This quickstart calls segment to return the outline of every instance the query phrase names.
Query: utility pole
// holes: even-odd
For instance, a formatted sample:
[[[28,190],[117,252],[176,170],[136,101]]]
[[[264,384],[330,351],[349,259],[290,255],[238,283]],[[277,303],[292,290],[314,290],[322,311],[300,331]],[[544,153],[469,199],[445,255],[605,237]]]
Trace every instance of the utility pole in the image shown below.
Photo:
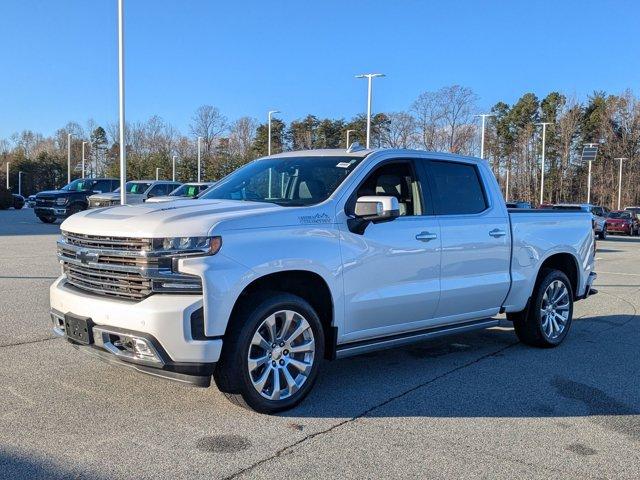
[[[623,162],[624,160],[628,160],[628,158],[624,157],[620,157],[622,158],[617,158],[613,159],[619,161],[619,176],[618,193],[617,210],[621,210],[621,201],[622,179],[622,174]]]
[[[367,78],[368,80],[367,120],[366,137],[366,148],[369,149],[370,148],[371,126],[371,119],[372,97],[372,79],[379,77],[384,77],[384,74],[376,73],[372,74],[364,74],[356,75],[355,79],[356,78]]]
[[[173,155],[172,162],[172,181],[174,181],[175,183],[176,171],[176,155]]]
[[[89,142],[83,141],[82,144],[82,178],[85,178],[85,145]]]
[[[552,122],[542,122],[535,125],[540,125],[543,127],[542,140],[542,155],[541,176],[540,199],[540,205],[544,204],[544,186],[545,164],[545,151],[546,133],[546,129],[547,125],[552,125]]]
[[[492,114],[479,114],[478,117],[481,117],[481,145],[480,158],[484,159],[484,155],[485,135],[485,119],[488,117],[493,117],[496,115]]]
[[[204,137],[198,136],[197,139],[197,181],[201,183],[201,148],[202,138]]]
[[[123,18],[124,0],[118,0],[118,60],[119,74],[118,78],[119,82],[119,137],[120,169],[120,205],[126,205],[126,155],[125,132],[125,111],[124,58],[124,29]]]
[[[68,132],[67,141],[67,146],[68,166],[68,179],[67,184],[71,183],[71,142],[72,134]]]
[[[352,129],[348,129],[346,132],[346,148],[349,149],[350,145],[350,134],[351,132],[355,132],[356,131]]]

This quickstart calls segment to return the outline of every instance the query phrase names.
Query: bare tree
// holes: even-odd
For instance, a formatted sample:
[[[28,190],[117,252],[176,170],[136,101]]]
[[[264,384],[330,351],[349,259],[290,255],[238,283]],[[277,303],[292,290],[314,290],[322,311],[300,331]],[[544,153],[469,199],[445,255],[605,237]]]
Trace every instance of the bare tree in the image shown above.
[[[384,128],[381,133],[383,146],[391,148],[412,148],[416,143],[416,121],[414,117],[408,113],[404,112],[394,112],[386,115],[387,121]]]
[[[231,124],[229,136],[229,151],[230,155],[238,157],[246,161],[250,158],[258,124],[257,120],[250,117],[242,117]]]
[[[216,142],[222,135],[226,131],[228,126],[227,119],[216,107],[209,105],[203,105],[197,109],[193,117],[190,125],[190,129],[192,134],[203,138],[203,144],[206,154],[210,154]]]

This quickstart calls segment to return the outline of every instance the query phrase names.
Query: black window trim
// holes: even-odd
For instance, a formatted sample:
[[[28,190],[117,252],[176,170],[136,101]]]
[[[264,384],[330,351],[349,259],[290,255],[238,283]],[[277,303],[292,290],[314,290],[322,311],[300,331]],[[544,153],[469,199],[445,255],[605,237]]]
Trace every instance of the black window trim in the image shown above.
[[[409,157],[395,157],[385,159],[371,166],[370,170],[366,172],[363,178],[356,184],[344,205],[344,210],[347,216],[351,217],[354,215],[355,205],[357,198],[357,193],[360,188],[369,178],[374,171],[383,166],[392,163],[408,163],[414,177],[418,184],[418,192],[423,214],[419,215],[414,215],[397,217],[395,220],[428,217],[434,217],[434,208],[433,201],[425,202],[426,194],[431,201],[431,188],[430,183],[428,186],[424,184],[425,177],[422,175],[421,170],[417,163],[422,163],[419,158]]]
[[[426,180],[429,186],[429,191],[434,192],[432,196],[433,197],[434,215],[441,217],[479,216],[486,214],[487,211],[491,210],[492,205],[486,191],[484,178],[477,164],[460,160],[439,159],[435,158],[427,158],[429,159],[424,159],[422,167],[424,169]],[[483,210],[473,213],[439,213],[439,200],[436,195],[437,189],[433,180],[434,175],[432,173],[431,167],[434,162],[445,163],[453,163],[460,164],[472,167],[475,171],[478,180],[480,184],[481,191],[483,195],[485,206]]]

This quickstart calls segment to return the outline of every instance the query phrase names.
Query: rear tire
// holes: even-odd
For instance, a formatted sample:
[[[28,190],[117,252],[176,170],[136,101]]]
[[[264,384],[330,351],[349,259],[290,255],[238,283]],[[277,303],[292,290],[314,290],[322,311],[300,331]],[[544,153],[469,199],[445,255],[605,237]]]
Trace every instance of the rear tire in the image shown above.
[[[564,340],[571,327],[573,311],[573,292],[570,281],[563,272],[553,269],[546,269],[541,272],[540,277],[536,284],[528,309],[522,312],[508,314],[508,319],[513,321],[515,332],[521,342],[535,347],[546,348],[556,347]]]
[[[56,217],[54,216],[43,216],[39,215],[38,218],[41,222],[48,224],[51,224],[55,222],[56,221]]]
[[[214,372],[214,379],[218,387],[232,403],[262,413],[274,413],[292,408],[302,401],[314,385],[324,353],[324,333],[320,319],[310,304],[300,297],[286,293],[271,292],[247,299],[234,315],[225,335],[221,357]]]

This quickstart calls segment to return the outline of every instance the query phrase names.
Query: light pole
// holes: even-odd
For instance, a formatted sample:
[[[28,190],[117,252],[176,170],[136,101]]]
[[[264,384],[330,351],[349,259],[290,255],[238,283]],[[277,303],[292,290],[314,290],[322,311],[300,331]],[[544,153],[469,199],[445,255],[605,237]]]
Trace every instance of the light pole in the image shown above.
[[[156,167],[156,181],[159,180],[159,172],[160,168],[158,167]]]
[[[621,210],[621,200],[622,178],[622,174],[623,162],[624,160],[628,160],[628,158],[624,157],[620,157],[622,158],[616,158],[613,160],[619,160],[619,176],[618,195],[617,210]]]
[[[543,203],[544,193],[544,185],[545,163],[545,151],[546,133],[546,129],[547,125],[552,125],[552,122],[542,122],[535,125],[540,125],[543,127],[542,140],[542,157],[541,174],[540,201],[540,205],[544,204]]]
[[[368,90],[367,113],[367,118],[366,141],[366,148],[369,149],[370,147],[371,116],[372,96],[372,79],[378,77],[384,77],[384,74],[376,73],[371,74],[364,74],[356,75],[355,79],[356,78],[368,78]]]
[[[201,148],[202,138],[204,137],[198,136],[197,141],[197,181],[200,182],[201,180]]]
[[[505,195],[505,201],[508,201],[509,195],[509,180],[510,172],[509,167],[506,172],[506,176]]]
[[[173,155],[172,160],[172,181],[174,181],[175,183],[176,167],[176,155]]]
[[[118,62],[119,74],[118,78],[119,88],[119,119],[120,181],[120,205],[126,205],[126,156],[125,133],[125,96],[124,73],[124,29],[123,18],[124,0],[118,0]]]
[[[10,190],[10,182],[9,178],[10,172],[10,162],[6,162],[6,186],[7,190]]]
[[[21,171],[19,171],[18,174],[18,195],[21,195],[21,180],[23,172]]]
[[[82,178],[86,177],[85,176],[85,145],[89,142],[83,141],[82,144]]]
[[[277,110],[273,110],[268,112],[268,154],[270,157],[271,153],[272,133],[271,127],[272,119],[272,115],[277,113],[281,113],[281,112]]]
[[[350,140],[350,134],[351,132],[355,132],[356,131],[352,129],[348,129],[346,132],[346,148],[349,149],[350,145],[349,138]]]
[[[72,134],[68,132],[67,142],[67,146],[68,166],[68,179],[67,184],[71,183],[71,142]]]
[[[496,115],[492,114],[479,114],[478,117],[481,117],[481,145],[480,158],[484,159],[484,154],[485,134],[485,119],[488,117],[493,117]]]

